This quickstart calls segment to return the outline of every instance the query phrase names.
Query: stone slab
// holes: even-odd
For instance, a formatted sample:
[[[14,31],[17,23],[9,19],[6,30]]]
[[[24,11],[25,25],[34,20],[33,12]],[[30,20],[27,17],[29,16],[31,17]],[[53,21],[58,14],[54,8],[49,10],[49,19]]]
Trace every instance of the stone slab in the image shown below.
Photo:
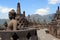
[[[16,33],[16,34],[19,38],[19,40],[29,40],[31,37],[31,40],[34,40],[32,39],[38,40],[34,38],[38,37],[37,36],[37,33],[35,28],[28,28],[23,30],[21,29],[22,30],[11,31],[13,30],[5,31],[0,31],[0,36],[2,39],[3,40],[10,40],[10,39],[12,36],[13,35]],[[33,37],[34,36],[35,36],[37,37]]]

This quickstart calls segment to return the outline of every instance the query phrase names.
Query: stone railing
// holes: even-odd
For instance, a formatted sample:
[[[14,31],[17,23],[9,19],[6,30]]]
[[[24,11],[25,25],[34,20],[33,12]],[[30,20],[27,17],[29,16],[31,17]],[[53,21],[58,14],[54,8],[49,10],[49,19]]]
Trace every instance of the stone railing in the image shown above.
[[[18,40],[16,39],[23,40],[38,40],[37,33],[36,29],[32,28],[28,28],[28,29],[21,30],[23,29],[14,31],[13,30],[11,31],[12,30],[8,31],[0,31],[0,36],[1,38],[0,39],[3,40],[11,40],[11,36],[13,39],[14,40]]]

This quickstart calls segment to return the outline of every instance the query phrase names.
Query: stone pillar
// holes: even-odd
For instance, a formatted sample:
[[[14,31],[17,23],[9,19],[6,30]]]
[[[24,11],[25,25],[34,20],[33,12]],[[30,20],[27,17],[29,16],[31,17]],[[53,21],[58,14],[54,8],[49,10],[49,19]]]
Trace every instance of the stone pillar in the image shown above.
[[[20,3],[18,1],[17,6],[17,14],[21,14]]]

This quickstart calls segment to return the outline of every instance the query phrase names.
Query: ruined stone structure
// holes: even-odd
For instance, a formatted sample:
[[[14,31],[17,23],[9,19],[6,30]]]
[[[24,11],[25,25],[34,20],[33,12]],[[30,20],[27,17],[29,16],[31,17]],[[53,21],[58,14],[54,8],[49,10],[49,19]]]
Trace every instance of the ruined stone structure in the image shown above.
[[[29,24],[25,16],[25,12],[24,10],[22,15],[21,12],[20,3],[17,3],[17,10],[15,19],[18,21],[18,27],[19,29],[24,27],[28,27],[28,23]]]
[[[25,12],[24,10],[22,15],[21,12],[20,3],[18,1],[17,6],[17,10],[16,13],[14,9],[12,9],[9,13],[10,22],[8,24],[8,28],[6,29],[9,29],[9,26],[13,24],[15,24],[12,26],[17,26],[18,31],[19,29],[24,27],[28,27],[29,23],[29,20],[28,22],[25,16]],[[16,27],[13,28],[16,29]],[[13,19],[15,20],[10,20]],[[17,21],[17,22],[16,23],[16,21]]]
[[[54,16],[54,18],[50,24],[49,22],[49,30],[50,34],[51,34],[59,38],[60,38],[60,10],[58,5],[58,8]]]
[[[14,9],[13,8],[10,12],[9,10],[9,17],[10,21],[8,23],[7,29],[5,30],[0,30],[0,40],[34,40],[38,40],[37,33],[36,29],[35,28],[31,28],[28,26],[29,22],[29,20],[28,22],[26,18],[25,17],[25,12],[24,10],[22,15],[21,13],[20,4],[18,1],[17,6],[17,11],[16,13]],[[13,39],[11,39],[11,38],[12,38]]]

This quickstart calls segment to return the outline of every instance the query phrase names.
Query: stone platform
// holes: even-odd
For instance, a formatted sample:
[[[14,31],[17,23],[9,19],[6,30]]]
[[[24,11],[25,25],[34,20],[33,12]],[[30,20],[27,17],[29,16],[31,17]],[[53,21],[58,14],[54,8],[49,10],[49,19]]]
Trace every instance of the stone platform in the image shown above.
[[[34,28],[22,28],[24,29],[13,31],[14,30],[10,31],[12,30],[6,31],[0,31],[0,34],[1,40],[12,40],[10,39],[11,37],[15,40],[19,39],[20,40],[38,40],[37,33],[36,29]]]

